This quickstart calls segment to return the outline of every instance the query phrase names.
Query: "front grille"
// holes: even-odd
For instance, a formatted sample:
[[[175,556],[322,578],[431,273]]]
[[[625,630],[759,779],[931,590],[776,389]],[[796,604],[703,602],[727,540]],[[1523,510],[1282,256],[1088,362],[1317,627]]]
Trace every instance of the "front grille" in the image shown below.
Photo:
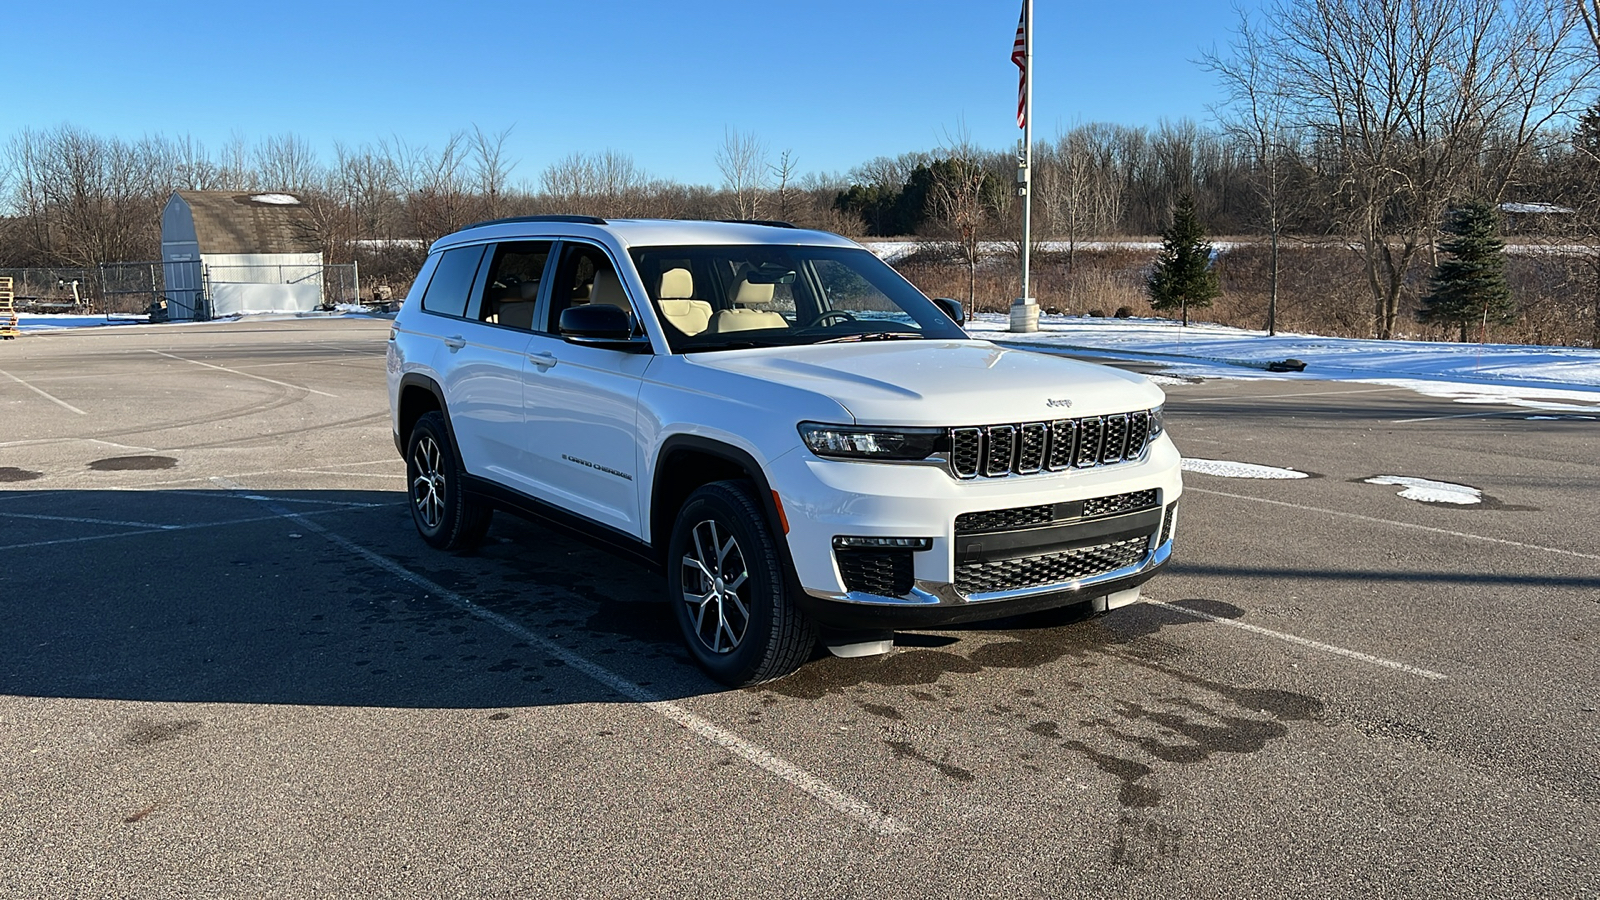
[[[1015,462],[1016,437],[1017,427],[1008,425],[990,427],[987,431],[987,447],[984,457],[984,474],[991,477],[1010,474]]]
[[[1039,556],[963,564],[956,566],[955,583],[958,591],[964,595],[1038,587],[1067,583],[1115,571],[1138,563],[1149,549],[1148,535],[1124,539],[1096,546],[1075,549]]]
[[[957,428],[951,430],[951,453],[950,464],[953,471],[959,476],[965,478],[975,477],[978,473],[982,458],[982,430],[978,428]]]
[[[1035,506],[964,513],[955,518],[955,531],[957,535],[1024,529],[1040,525],[1048,525],[1055,519],[1052,505]]]
[[[1155,507],[1158,503],[1158,492],[1155,488],[1141,491],[1090,499],[1084,503],[1084,518],[1090,518],[1136,511]]]
[[[1018,474],[1030,474],[1038,472],[1044,468],[1049,426],[1043,423],[1032,423],[1021,426],[1016,470]]]
[[[1108,465],[1141,458],[1151,439],[1149,411],[1137,411],[1129,414],[1043,422],[950,428],[947,435],[950,449],[949,468],[958,478],[996,477]]]
[[[853,549],[840,549],[835,551],[837,562],[847,590],[886,596],[900,597],[910,593],[914,585],[914,567],[912,550],[892,550],[888,551]]]
[[[1156,488],[1139,491],[1093,498],[1077,503],[1065,503],[963,513],[955,519],[955,532],[957,536],[1018,530],[1060,523],[1098,518],[1153,509],[1159,505],[1159,492]]]
[[[1076,467],[1092,467],[1100,459],[1102,447],[1102,438],[1104,433],[1103,420],[1099,418],[1091,418],[1078,421],[1078,438],[1072,463]]]

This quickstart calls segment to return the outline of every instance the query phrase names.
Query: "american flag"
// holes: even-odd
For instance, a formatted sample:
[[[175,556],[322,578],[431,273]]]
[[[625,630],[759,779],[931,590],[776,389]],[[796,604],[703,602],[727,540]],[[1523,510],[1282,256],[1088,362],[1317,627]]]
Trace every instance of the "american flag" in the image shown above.
[[[1019,129],[1026,126],[1026,103],[1028,72],[1027,47],[1027,4],[1025,0],[1021,13],[1012,51],[1011,60],[1019,67],[1019,86],[1017,106],[1017,121]]]

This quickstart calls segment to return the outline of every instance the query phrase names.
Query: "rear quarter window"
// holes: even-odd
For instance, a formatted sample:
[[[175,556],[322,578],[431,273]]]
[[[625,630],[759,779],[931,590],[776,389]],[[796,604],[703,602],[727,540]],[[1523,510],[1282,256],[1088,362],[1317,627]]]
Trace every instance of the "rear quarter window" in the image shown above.
[[[453,249],[444,251],[422,298],[422,308],[430,313],[456,317],[464,316],[476,274],[482,259],[484,247],[480,245]]]

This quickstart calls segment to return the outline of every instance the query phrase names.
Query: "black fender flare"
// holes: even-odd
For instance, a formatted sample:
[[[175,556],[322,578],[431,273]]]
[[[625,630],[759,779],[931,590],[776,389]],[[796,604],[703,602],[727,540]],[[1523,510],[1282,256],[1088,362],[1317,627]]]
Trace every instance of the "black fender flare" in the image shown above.
[[[443,390],[434,379],[421,373],[412,372],[402,375],[399,384],[399,396],[403,396],[408,388],[420,388],[432,395],[444,417],[446,432],[456,459],[462,459],[456,437],[454,433],[452,417],[449,413]],[[397,448],[403,459],[405,454],[407,437],[396,430],[394,437]]]
[[[657,500],[664,494],[662,480],[666,462],[678,450],[690,450],[725,461],[742,469],[755,485],[758,495],[757,499],[767,519],[767,525],[775,537],[788,579],[793,587],[798,590],[798,581],[787,537],[786,514],[779,510],[773,489],[762,466],[745,450],[718,440],[697,435],[679,434],[667,438],[660,446],[656,455],[651,488],[650,503],[653,545],[657,548],[664,567],[670,541],[670,527],[659,535],[655,526],[659,522]],[[671,516],[675,517],[678,510],[671,510]],[[669,525],[673,518],[666,518]]]

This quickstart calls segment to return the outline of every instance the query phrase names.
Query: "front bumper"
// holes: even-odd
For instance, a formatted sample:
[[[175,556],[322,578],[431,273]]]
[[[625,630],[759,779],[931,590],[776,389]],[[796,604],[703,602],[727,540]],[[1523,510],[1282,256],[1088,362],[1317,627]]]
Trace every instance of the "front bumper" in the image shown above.
[[[1181,483],[1179,456],[1165,436],[1139,461],[1096,469],[961,482],[930,466],[828,462],[794,453],[785,463],[780,491],[791,525],[789,543],[805,606],[821,624],[839,628],[926,627],[992,618],[1069,605],[1132,590],[1153,576],[1171,557]],[[866,579],[834,544],[838,536],[925,538],[929,549],[903,553],[889,570],[880,558],[878,571]],[[1049,509],[1042,522],[995,524],[995,516]],[[1128,510],[1100,508],[1108,498],[1138,497]]]

